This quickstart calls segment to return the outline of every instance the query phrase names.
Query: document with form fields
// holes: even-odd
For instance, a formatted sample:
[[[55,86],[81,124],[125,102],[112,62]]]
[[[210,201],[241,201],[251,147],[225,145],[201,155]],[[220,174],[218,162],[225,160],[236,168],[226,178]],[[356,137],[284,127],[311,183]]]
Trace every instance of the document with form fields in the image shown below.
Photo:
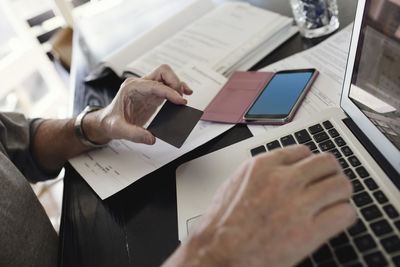
[[[124,140],[113,140],[106,147],[91,151],[83,154],[70,160],[71,164],[93,189],[98,194],[101,199],[105,199],[121,190],[146,175],[214,138],[231,128],[234,124],[216,124],[208,122],[198,121],[198,122],[182,146],[178,148],[157,138],[154,145],[139,144]],[[221,75],[205,67],[199,66],[188,66],[177,72],[181,80],[185,81],[193,90],[193,94],[185,97],[188,101],[188,106],[202,111],[219,91],[225,83],[227,79]],[[150,122],[155,116],[148,121]]]
[[[179,69],[186,65],[191,64],[195,65],[199,64],[207,66],[228,78],[235,70],[247,70],[297,32],[297,27],[292,26],[293,19],[243,2],[227,2],[215,6],[211,0],[197,0],[192,2],[175,15],[140,36],[104,59],[100,69],[105,66],[109,67],[120,77],[132,75],[141,77],[150,72],[161,64],[168,64],[175,70]]]
[[[352,24],[347,27],[318,45],[303,52],[299,53],[275,63],[260,70],[261,71],[277,71],[287,69],[310,68],[315,68],[319,70],[320,74],[295,116],[294,121],[305,120],[312,114],[320,112],[330,107],[339,107],[341,90],[344,75],[352,28]],[[178,229],[179,240],[184,242],[197,224],[202,215],[210,204],[214,195],[218,188],[228,177],[214,177],[206,175],[198,169],[207,168],[206,155],[202,157],[188,162],[180,166],[177,170],[176,175],[177,197]],[[270,131],[279,126],[257,126],[247,125],[254,135],[256,135]]]

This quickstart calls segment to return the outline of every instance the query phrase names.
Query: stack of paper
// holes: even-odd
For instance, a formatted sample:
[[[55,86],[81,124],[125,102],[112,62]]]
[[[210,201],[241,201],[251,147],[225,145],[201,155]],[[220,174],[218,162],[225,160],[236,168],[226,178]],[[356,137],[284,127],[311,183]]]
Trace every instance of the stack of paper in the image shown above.
[[[211,0],[195,0],[176,14],[132,41],[104,59],[100,68],[105,66],[109,67],[119,76],[128,76],[132,74],[141,77],[162,64],[169,64],[175,71],[189,64],[202,64],[227,77],[235,71],[248,69],[297,32],[297,28],[292,25],[293,20],[282,15],[241,2],[230,2],[221,4],[215,7]]]

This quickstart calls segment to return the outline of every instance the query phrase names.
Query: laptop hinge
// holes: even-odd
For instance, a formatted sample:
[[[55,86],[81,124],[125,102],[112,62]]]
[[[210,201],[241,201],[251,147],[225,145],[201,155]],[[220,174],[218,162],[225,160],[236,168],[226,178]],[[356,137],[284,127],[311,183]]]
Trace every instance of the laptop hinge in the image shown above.
[[[354,122],[351,118],[346,118],[342,120],[360,142],[386,174],[392,181],[396,186],[399,191],[400,189],[400,176],[397,172],[374,145]]]

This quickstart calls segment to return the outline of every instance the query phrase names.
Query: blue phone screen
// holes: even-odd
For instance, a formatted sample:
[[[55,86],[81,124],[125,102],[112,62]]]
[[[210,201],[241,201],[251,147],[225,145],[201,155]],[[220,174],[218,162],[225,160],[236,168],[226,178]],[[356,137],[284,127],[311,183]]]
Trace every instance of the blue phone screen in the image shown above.
[[[285,114],[289,114],[291,110],[312,76],[314,72],[301,72],[297,73],[276,73],[248,112],[249,115],[258,115],[269,114],[274,115]]]

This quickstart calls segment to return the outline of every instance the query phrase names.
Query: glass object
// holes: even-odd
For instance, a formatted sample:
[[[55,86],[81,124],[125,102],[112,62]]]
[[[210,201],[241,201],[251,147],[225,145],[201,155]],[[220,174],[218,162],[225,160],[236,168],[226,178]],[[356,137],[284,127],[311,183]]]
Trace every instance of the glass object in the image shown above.
[[[294,16],[294,18],[299,28],[301,35],[307,38],[314,38],[322,36],[330,33],[334,31],[339,27],[337,0],[290,0],[290,2]]]

